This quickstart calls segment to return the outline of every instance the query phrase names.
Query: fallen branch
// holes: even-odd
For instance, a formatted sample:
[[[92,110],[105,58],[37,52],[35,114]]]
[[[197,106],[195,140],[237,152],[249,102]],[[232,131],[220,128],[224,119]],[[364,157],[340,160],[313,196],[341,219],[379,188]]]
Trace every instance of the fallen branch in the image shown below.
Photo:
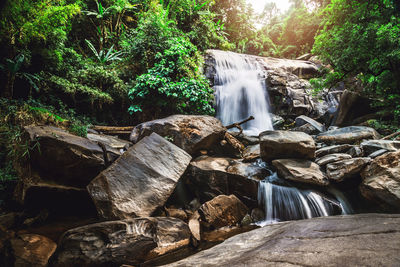
[[[240,125],[245,123],[251,120],[254,120],[254,118],[255,117],[251,116],[250,117],[242,121],[228,125],[226,127],[227,129],[236,128],[240,130],[239,135],[242,134],[243,130],[241,126]]]
[[[91,129],[101,132],[108,132],[127,131],[132,131],[134,127],[132,126],[119,127],[117,126],[100,126],[94,125]]]
[[[388,140],[396,137],[400,135],[400,131],[399,131],[397,132],[396,132],[382,138],[380,139],[383,140]]]

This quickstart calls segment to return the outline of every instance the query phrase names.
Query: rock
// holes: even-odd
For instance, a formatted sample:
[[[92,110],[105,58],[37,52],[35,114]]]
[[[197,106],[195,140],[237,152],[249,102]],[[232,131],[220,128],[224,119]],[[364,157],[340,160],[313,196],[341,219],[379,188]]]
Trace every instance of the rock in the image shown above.
[[[201,239],[201,230],[200,221],[199,223],[200,216],[198,212],[196,211],[193,215],[189,220],[188,225],[191,232],[194,238],[198,241],[202,240]]]
[[[265,217],[265,212],[259,208],[254,208],[251,212],[251,217],[253,221],[254,222],[258,222],[263,220],[267,217]]]
[[[276,128],[274,127],[280,127],[283,123],[284,125],[285,120],[284,118],[278,115],[270,113],[270,115],[274,129]]]
[[[348,150],[347,153],[348,154],[352,156],[353,157],[363,157],[364,155],[364,151],[362,150],[360,146],[354,146]]]
[[[303,55],[296,58],[296,60],[308,60],[313,56],[309,53],[305,53],[307,54],[303,54]]]
[[[360,214],[356,215],[314,218],[307,220],[291,221],[267,226],[235,236],[207,250],[202,251],[178,262],[168,265],[172,267],[197,266],[396,266],[400,265],[400,259],[397,253],[400,237],[400,214]]]
[[[218,148],[214,148],[214,151],[219,155],[224,155],[222,156],[241,158],[241,156],[245,147],[244,146],[240,141],[230,134],[230,133],[226,132],[224,135],[224,139],[220,142],[220,147]]]
[[[186,183],[190,189],[201,202],[203,203],[210,200],[219,195],[223,194],[227,195],[232,194],[239,196],[243,201],[247,200],[246,205],[257,204],[258,182],[264,179],[267,174],[267,170],[259,166],[255,163],[244,163],[243,161],[226,158],[200,156],[190,163],[186,177]]]
[[[136,265],[148,260],[156,258],[187,247],[190,242],[190,229],[183,221],[173,218],[155,217],[157,218],[137,218],[128,220],[103,222],[80,227],[69,230],[62,236],[56,252],[51,259],[51,266],[119,266],[123,264],[129,264]]]
[[[319,134],[316,138],[318,142],[322,142],[330,144],[353,144],[364,139],[375,139],[379,138],[379,134],[373,128],[362,126],[351,126],[342,128],[335,130],[329,131]]]
[[[252,145],[245,148],[243,154],[243,159],[246,161],[252,161],[260,157],[260,145],[258,144],[256,145]]]
[[[239,140],[242,144],[246,146],[250,146],[259,144],[259,140],[258,136],[250,136],[243,134],[243,133],[239,135],[239,132],[230,132],[231,136],[232,135]]]
[[[369,158],[373,159],[384,154],[389,152],[388,150],[384,149],[379,149],[381,150],[376,151],[368,156],[371,157]]]
[[[382,140],[368,140],[361,143],[360,146],[366,155],[369,155],[379,150],[384,149],[392,152],[397,150],[400,149],[400,141]]]
[[[274,159],[291,158],[309,159],[313,159],[315,155],[315,145],[314,141],[311,136],[301,132],[279,131],[266,131],[259,134],[261,156],[264,161],[270,161]]]
[[[290,130],[293,131],[302,132],[311,135],[315,135],[321,132],[316,129],[316,128],[309,123],[307,123],[298,127],[296,127]]]
[[[320,133],[325,131],[325,126],[322,124],[318,122],[311,118],[304,115],[300,115],[302,116],[298,116],[295,120],[296,126],[298,127],[302,126],[306,124],[309,124]]]
[[[133,130],[131,134],[130,139],[133,143],[137,143],[144,137],[149,135],[154,132],[164,137],[168,138],[176,145],[190,154],[194,154],[201,150],[207,150],[211,148],[223,138],[226,129],[219,120],[213,117],[209,116],[185,115],[173,115],[166,118],[150,121],[137,125]]]
[[[328,184],[328,180],[320,170],[320,166],[315,163],[307,160],[291,159],[281,159],[272,161],[272,165],[276,168],[279,176],[285,179],[291,180],[293,181],[324,186]]]
[[[29,267],[32,266],[47,266],[48,261],[50,257],[55,251],[57,246],[56,243],[46,237],[40,235],[32,234],[21,234],[16,237],[10,240],[11,248],[11,254],[15,260],[13,266]]]
[[[347,151],[353,147],[353,146],[348,144],[345,144],[341,145],[336,145],[325,147],[322,148],[317,150],[315,153],[316,157],[319,158],[329,154],[340,153]]]
[[[360,189],[362,195],[366,198],[396,209],[398,212],[400,209],[400,151],[387,153],[374,159],[369,166],[367,166],[361,174],[363,180]]]
[[[214,229],[226,226],[233,226],[241,222],[243,218],[248,212],[248,208],[234,195],[220,195],[205,203],[200,207],[199,212],[201,219],[201,223],[207,227],[207,228]]]
[[[363,157],[365,158],[357,158],[347,159],[328,164],[326,167],[327,173],[328,178],[334,181],[339,182],[343,181],[343,180],[357,176],[366,165],[371,162],[371,158],[367,158]]]
[[[248,225],[246,226],[241,226],[243,227],[235,226],[229,226],[223,227],[210,231],[204,232],[202,237],[204,241],[212,243],[221,242],[233,236],[246,232],[250,231],[259,227],[255,225]]]
[[[100,143],[102,144],[106,147],[109,160],[112,162],[114,161],[128,149],[132,144],[131,142],[124,140],[111,136],[102,134],[88,133],[87,136],[88,139],[94,142]]]
[[[184,210],[171,207],[172,208],[165,208],[166,214],[168,217],[172,217],[180,219],[183,221],[187,221],[188,217]]]
[[[36,186],[39,184],[47,184],[79,188],[83,188],[106,167],[105,166],[102,148],[96,143],[85,138],[73,135],[59,128],[48,126],[25,126],[23,138],[32,149],[29,152],[30,157],[27,163],[22,163],[17,168],[20,177],[21,177],[15,197],[20,203],[24,203],[26,192],[31,186]]]
[[[155,133],[146,137],[130,148],[116,161],[108,168],[100,174],[89,184],[87,188],[95,204],[100,216],[104,218],[130,218],[138,216],[149,216],[159,207],[163,206],[169,197],[173,192],[179,179],[185,171],[192,157],[181,149]]]
[[[338,153],[334,154],[329,154],[315,160],[315,164],[316,163],[321,166],[324,166],[330,163],[336,162],[342,160],[349,159],[353,158],[348,154],[341,153]]]
[[[248,214],[246,214],[245,218],[244,216],[240,224],[242,226],[247,226],[251,224],[252,223],[252,219],[250,215]]]

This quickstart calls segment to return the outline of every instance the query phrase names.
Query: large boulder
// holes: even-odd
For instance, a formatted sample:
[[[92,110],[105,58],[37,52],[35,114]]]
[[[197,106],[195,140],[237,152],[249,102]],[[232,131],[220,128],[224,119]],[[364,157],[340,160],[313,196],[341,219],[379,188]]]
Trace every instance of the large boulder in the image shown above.
[[[136,143],[144,137],[149,135],[154,132],[171,140],[170,141],[190,154],[194,154],[200,150],[204,149],[205,150],[212,149],[215,144],[224,137],[226,129],[218,119],[210,116],[188,115],[173,115],[166,118],[151,121],[140,124],[135,127],[134,128],[129,139],[134,143]]]
[[[312,184],[324,186],[328,184],[328,180],[325,176],[321,171],[319,165],[313,162],[308,160],[290,159],[280,159],[272,161],[272,165],[277,169],[278,176],[293,181]]]
[[[319,134],[316,138],[318,142],[322,142],[330,144],[353,144],[364,139],[376,139],[380,137],[379,133],[377,133],[375,129],[369,127],[361,126],[350,126],[348,127],[342,128],[329,131]]]
[[[153,218],[137,218],[129,220],[103,222],[80,227],[72,229],[66,232],[61,238],[57,249],[50,261],[52,266],[120,266],[124,264],[136,265],[144,262],[185,248],[189,245],[191,233],[189,227],[181,220],[174,218],[157,217]]]
[[[371,162],[370,158],[365,157],[363,158],[356,158],[346,159],[331,163],[327,164],[326,169],[327,175],[329,179],[337,182],[341,182],[345,180],[346,179],[354,177],[360,174],[360,173],[367,164]]]
[[[200,215],[202,224],[209,228],[214,229],[226,226],[233,226],[241,222],[241,221],[248,212],[248,208],[234,195],[227,196],[225,195],[219,195],[213,199],[203,204],[198,211]]]
[[[87,187],[100,216],[104,218],[130,218],[138,216],[149,216],[159,207],[163,206],[174,190],[179,179],[185,171],[192,157],[183,150],[176,146],[157,134],[153,133],[143,139],[128,150],[116,161],[112,165],[97,176]]]
[[[366,155],[369,155],[379,150],[383,149],[387,151],[392,152],[397,150],[400,149],[400,141],[382,140],[368,140],[361,143],[360,146]]]
[[[191,162],[187,173],[186,182],[191,190],[202,203],[210,200],[219,195],[227,195],[234,194],[238,196],[249,206],[252,202],[255,206],[257,202],[258,186],[258,182],[264,179],[268,173],[266,169],[256,163],[246,163],[240,160],[236,160],[228,158],[201,156]]]
[[[315,149],[316,151],[315,143],[312,137],[302,132],[278,131],[266,131],[259,134],[260,141],[260,146],[261,156],[263,160],[267,162],[276,159],[293,158],[306,159],[313,159],[315,156]]]
[[[198,253],[181,261],[170,264],[171,267],[198,266],[400,266],[400,258],[396,252],[399,246],[400,234],[400,214],[360,214],[346,216],[324,217],[281,223],[267,226],[242,234],[233,237],[216,246]]]
[[[366,198],[396,209],[400,212],[400,151],[396,152],[388,153],[379,157],[375,158],[369,166],[367,166],[361,174],[363,181],[360,187],[361,194]]]

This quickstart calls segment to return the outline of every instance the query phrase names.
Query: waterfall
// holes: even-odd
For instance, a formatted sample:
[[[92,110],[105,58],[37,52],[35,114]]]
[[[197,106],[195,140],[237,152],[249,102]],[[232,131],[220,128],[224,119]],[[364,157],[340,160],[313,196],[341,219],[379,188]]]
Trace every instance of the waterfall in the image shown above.
[[[307,190],[301,190],[294,187],[288,186],[275,173],[259,183],[258,196],[259,205],[264,207],[265,211],[265,220],[259,223],[260,225],[264,225],[276,222],[289,220],[306,219],[314,217],[327,216],[335,214],[335,208],[340,208],[344,215],[350,208],[343,209],[343,203],[347,204],[344,196],[340,196],[341,198],[336,201],[323,196],[315,191]]]
[[[235,53],[214,50],[212,52],[216,62],[216,76],[214,82],[214,86],[216,101],[216,108],[217,118],[221,120],[224,125],[228,125],[233,123],[238,122],[251,116],[255,116],[255,119],[242,125],[245,134],[256,136],[261,132],[267,130],[273,130],[272,123],[269,112],[269,101],[264,80],[262,78],[264,74],[260,64],[253,60],[248,56]]]

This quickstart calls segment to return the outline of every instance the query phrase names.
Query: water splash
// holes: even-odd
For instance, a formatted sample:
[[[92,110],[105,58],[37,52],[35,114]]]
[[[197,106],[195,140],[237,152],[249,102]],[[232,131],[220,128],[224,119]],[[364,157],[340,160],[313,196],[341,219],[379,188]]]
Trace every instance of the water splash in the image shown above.
[[[257,136],[260,132],[268,130],[273,130],[272,121],[269,114],[269,100],[265,84],[263,77],[263,71],[260,65],[254,60],[250,60],[249,56],[239,54],[231,52],[213,50],[212,52],[216,62],[216,73],[215,82],[216,110],[217,116],[225,126],[233,123],[238,122],[251,116],[255,116],[255,119],[242,125],[245,134],[250,135]]]

